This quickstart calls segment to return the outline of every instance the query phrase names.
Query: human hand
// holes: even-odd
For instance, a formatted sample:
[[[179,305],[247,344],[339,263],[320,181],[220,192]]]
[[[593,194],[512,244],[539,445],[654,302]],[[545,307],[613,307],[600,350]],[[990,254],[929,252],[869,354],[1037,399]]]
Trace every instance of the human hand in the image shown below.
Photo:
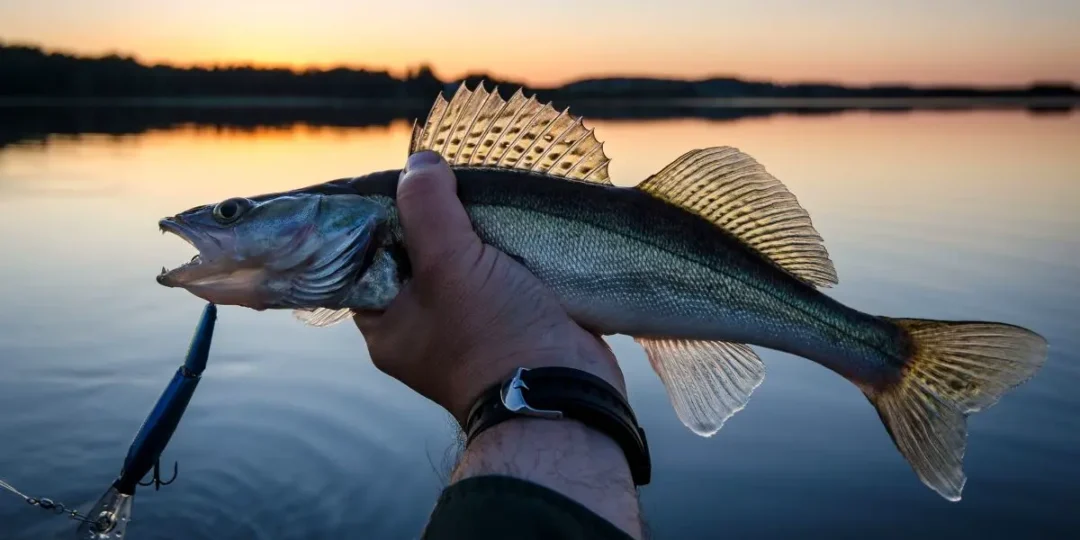
[[[381,315],[360,314],[353,318],[365,338],[374,366],[445,408],[463,425],[470,407],[484,390],[508,378],[519,367],[530,368],[556,366],[580,369],[600,377],[626,395],[624,379],[612,353],[602,339],[577,325],[562,307],[557,297],[520,263],[493,247],[481,242],[456,194],[456,178],[446,162],[435,152],[421,152],[411,156],[397,187],[397,203],[414,276]]]

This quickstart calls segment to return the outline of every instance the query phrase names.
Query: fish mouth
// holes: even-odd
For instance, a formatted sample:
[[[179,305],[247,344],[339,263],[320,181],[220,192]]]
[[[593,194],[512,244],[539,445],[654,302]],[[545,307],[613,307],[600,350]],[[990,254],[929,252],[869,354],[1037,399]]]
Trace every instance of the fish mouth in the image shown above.
[[[159,284],[169,287],[181,286],[203,277],[213,274],[216,269],[205,253],[209,247],[203,240],[199,233],[176,218],[164,218],[157,223],[162,234],[170,233],[180,238],[196,249],[197,253],[193,256],[191,260],[173,269],[169,269],[163,266],[156,279]]]

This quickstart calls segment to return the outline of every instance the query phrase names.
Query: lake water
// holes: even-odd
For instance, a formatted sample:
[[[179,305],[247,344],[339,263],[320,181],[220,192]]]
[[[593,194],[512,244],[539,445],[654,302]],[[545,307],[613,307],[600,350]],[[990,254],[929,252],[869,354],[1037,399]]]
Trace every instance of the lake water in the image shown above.
[[[1080,530],[1080,142],[1080,115],[997,112],[850,113],[815,116],[776,116],[723,121],[592,122],[606,146],[616,184],[633,184],[692,147],[735,145],[759,159],[798,196],[824,237],[841,278],[833,296],[870,313],[928,318],[996,320],[1030,327],[1050,340],[1050,359],[1038,376],[971,420],[963,501],[951,504],[921,484],[893,446],[872,407],[853,385],[802,358],[761,350],[770,373],[747,407],[712,438],[699,438],[680,425],[643,353],[625,336],[610,339],[627,375],[631,398],[652,443],[655,480],[641,491],[645,516],[656,538],[817,536],[863,538],[1070,537]],[[123,135],[49,135],[0,139],[0,477],[29,493],[87,509],[115,477],[134,433],[181,361],[203,303],[192,295],[154,283],[160,267],[184,262],[194,253],[185,243],[158,233],[156,219],[203,202],[291,188],[404,164],[409,124],[372,127],[277,126],[234,129],[195,124]],[[227,306],[221,309],[210,364],[162,463],[179,462],[179,479],[159,492],[140,488],[131,538],[416,538],[444,483],[455,435],[441,410],[372,368],[361,336],[350,323],[319,330],[298,324],[288,312],[262,313]],[[15,496],[0,492],[0,537],[8,539],[68,538],[76,523],[29,507]]]

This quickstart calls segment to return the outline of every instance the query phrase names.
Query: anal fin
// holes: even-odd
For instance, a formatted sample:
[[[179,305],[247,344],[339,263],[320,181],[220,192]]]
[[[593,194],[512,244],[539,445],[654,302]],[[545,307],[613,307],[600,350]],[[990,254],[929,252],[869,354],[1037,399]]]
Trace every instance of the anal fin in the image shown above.
[[[299,320],[310,326],[321,327],[327,327],[338,323],[346,319],[352,315],[351,309],[347,308],[336,310],[325,308],[316,308],[314,309],[297,309],[293,311],[294,316]]]
[[[700,341],[680,339],[635,337],[635,341],[643,347],[652,366],[663,382],[678,416],[683,423],[696,434],[708,437],[719,431],[727,419],[743,408],[752,393],[764,380],[765,366],[753,350],[748,345],[716,341]]]

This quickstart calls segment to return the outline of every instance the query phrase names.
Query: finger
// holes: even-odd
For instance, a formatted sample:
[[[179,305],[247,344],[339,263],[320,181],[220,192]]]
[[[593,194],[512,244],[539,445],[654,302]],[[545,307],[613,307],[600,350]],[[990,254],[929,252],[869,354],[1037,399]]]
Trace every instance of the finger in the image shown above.
[[[382,311],[355,311],[353,317],[354,323],[366,339],[375,336],[384,336],[397,333],[398,328],[417,316],[416,296],[413,292],[413,282],[407,282],[389,305]]]
[[[397,188],[397,203],[406,240],[406,247],[411,261],[419,267],[429,266],[442,259],[443,254],[456,252],[479,240],[464,209],[457,196],[456,178],[447,163],[435,152],[425,151],[411,155]]]
[[[424,340],[425,324],[419,323],[422,319],[410,281],[402,290],[384,312],[356,312],[352,320],[364,338],[371,359],[382,371],[387,371],[387,366],[396,362],[402,357],[408,357],[417,340]]]
[[[365,339],[370,339],[370,337],[378,334],[380,323],[382,318],[382,314],[362,312],[356,312],[353,317],[353,321],[359,330],[365,337]]]

